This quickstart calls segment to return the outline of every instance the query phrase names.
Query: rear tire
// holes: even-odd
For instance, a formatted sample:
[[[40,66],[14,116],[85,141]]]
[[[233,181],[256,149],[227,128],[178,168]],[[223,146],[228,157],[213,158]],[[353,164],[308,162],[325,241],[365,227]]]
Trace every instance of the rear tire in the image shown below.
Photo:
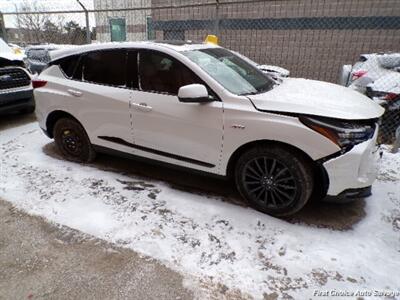
[[[95,158],[96,154],[84,128],[76,121],[72,119],[66,118],[60,118],[55,124],[53,132],[54,139],[58,149],[62,154],[65,158],[71,161],[87,163],[93,161]]]
[[[305,158],[289,148],[277,145],[266,145],[253,148],[244,153],[238,160],[235,169],[235,179],[237,187],[241,195],[251,206],[260,211],[275,216],[285,216],[293,214],[303,208],[311,196],[313,189],[313,173],[311,165]]]

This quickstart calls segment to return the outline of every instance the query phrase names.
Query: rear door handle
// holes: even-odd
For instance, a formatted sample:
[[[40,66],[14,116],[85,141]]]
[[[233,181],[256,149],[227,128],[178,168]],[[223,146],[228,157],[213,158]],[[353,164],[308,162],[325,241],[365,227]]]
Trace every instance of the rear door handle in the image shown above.
[[[152,107],[147,105],[146,103],[139,103],[141,104],[135,103],[131,103],[132,107],[134,107],[134,108],[145,112],[149,112],[152,111]]]
[[[82,96],[82,92],[77,90],[72,89],[68,89],[67,92],[72,95],[76,97],[78,97]]]

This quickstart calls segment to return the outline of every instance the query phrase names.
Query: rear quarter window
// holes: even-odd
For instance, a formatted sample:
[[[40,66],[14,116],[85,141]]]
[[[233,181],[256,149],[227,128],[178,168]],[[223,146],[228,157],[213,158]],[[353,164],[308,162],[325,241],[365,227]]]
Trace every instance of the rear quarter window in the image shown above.
[[[57,63],[63,72],[68,78],[72,78],[76,66],[79,60],[80,55],[74,55],[72,56],[66,57],[61,59],[57,61]]]

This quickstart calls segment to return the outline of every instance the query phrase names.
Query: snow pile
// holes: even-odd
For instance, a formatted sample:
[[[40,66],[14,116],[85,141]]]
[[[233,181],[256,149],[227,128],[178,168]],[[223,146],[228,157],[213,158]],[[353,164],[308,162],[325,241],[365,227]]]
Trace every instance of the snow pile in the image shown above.
[[[400,268],[400,175],[400,154],[384,153],[383,168],[374,187],[374,195],[366,201],[366,217],[349,231],[336,231],[299,224],[292,224],[248,209],[224,202],[214,197],[175,190],[165,183],[134,177],[68,162],[45,155],[43,149],[50,141],[39,130],[35,123],[0,132],[1,165],[0,170],[0,197],[11,202],[17,207],[31,213],[142,253],[159,260],[184,274],[193,276],[201,282],[219,283],[226,289],[240,291],[241,295],[259,298],[274,292],[283,297],[308,298],[313,296],[314,290],[394,290],[400,286],[400,276],[395,276]]]

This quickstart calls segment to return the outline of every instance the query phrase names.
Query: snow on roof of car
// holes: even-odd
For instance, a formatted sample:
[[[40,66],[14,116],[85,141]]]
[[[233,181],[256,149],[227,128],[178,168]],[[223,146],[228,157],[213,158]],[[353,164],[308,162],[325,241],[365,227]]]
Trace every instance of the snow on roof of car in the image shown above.
[[[33,50],[31,49],[38,50],[54,50],[70,48],[78,47],[80,45],[66,44],[40,44],[36,45],[30,45],[26,47],[26,50]]]
[[[56,60],[68,56],[82,53],[90,51],[109,49],[134,48],[140,48],[155,49],[168,48],[178,52],[201,49],[211,48],[215,48],[220,47],[215,45],[197,42],[187,41],[138,41],[136,42],[119,42],[97,43],[82,45],[65,49],[55,50],[50,53],[51,60]]]

